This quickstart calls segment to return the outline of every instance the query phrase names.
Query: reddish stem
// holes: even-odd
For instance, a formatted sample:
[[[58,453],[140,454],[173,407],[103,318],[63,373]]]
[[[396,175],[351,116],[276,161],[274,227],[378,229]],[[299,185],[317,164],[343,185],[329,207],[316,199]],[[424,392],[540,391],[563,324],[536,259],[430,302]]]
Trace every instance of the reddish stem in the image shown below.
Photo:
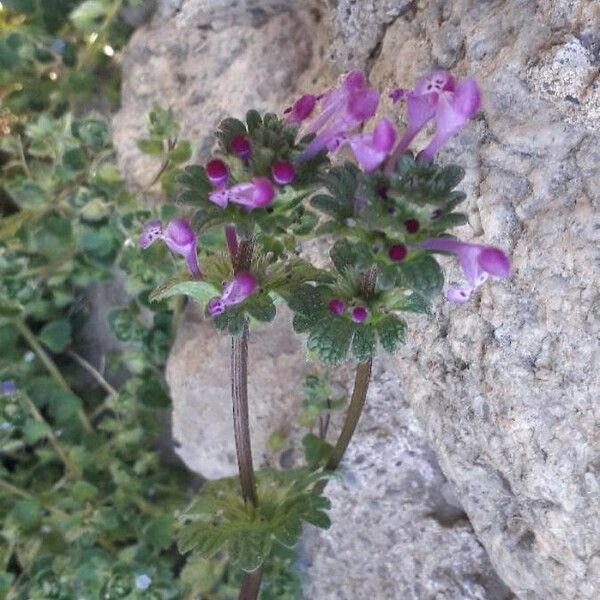
[[[235,226],[230,225],[225,227],[225,235],[228,248],[233,262],[237,256],[238,252],[238,241]]]

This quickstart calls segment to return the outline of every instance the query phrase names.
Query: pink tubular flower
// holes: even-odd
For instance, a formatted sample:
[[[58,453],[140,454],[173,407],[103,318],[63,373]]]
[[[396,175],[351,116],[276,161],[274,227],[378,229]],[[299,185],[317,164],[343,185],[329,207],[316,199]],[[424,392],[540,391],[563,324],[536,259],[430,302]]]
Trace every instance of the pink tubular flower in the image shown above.
[[[301,124],[305,119],[309,117],[313,110],[318,99],[317,96],[310,94],[305,94],[298,99],[291,107],[287,108],[284,112],[287,116],[287,121],[292,124]]]
[[[318,100],[320,112],[306,128],[305,134],[316,133],[316,136],[299,158],[300,161],[307,160],[326,147],[331,151],[335,151],[339,147],[341,139],[346,133],[357,128],[360,124],[374,115],[379,101],[379,94],[376,89],[366,87],[366,79],[362,71],[352,71],[345,78],[341,85],[327,92]]]
[[[454,78],[448,71],[436,70],[426,77],[419,80],[413,90],[400,88],[392,92],[390,96],[395,103],[402,98],[406,99],[407,108],[408,126],[388,162],[388,170],[392,169],[397,157],[405,151],[414,138],[433,117],[436,122],[436,133],[427,148],[419,155],[421,160],[431,160],[437,151],[473,117],[479,108],[480,104],[480,91],[476,82],[472,79],[465,79],[457,86]]]
[[[458,257],[463,273],[468,283],[465,288],[448,288],[445,293],[446,299],[451,302],[461,304],[467,301],[474,291],[482,285],[490,275],[502,278],[508,277],[510,273],[510,261],[507,255],[501,250],[495,247],[461,242],[450,238],[431,238],[418,244],[419,248],[436,251],[453,253]]]
[[[179,254],[184,257],[192,275],[198,278],[202,276],[197,257],[197,238],[188,221],[180,218],[172,219],[164,230],[160,221],[156,220],[149,221],[144,227],[139,238],[139,244],[142,249],[146,249],[157,240],[162,240],[172,252]]]
[[[252,182],[243,182],[228,188],[217,189],[209,194],[209,200],[223,208],[226,208],[229,202],[245,206],[250,210],[265,207],[271,204],[275,195],[275,190],[271,182],[266,177],[255,177]]]
[[[238,272],[224,288],[220,297],[216,297],[210,300],[207,305],[206,310],[208,316],[213,317],[223,313],[228,306],[232,306],[241,303],[255,291],[257,284],[256,278],[252,273],[246,272]]]
[[[386,158],[395,143],[396,137],[396,132],[391,122],[387,119],[383,118],[378,123],[372,133],[368,134],[357,134],[346,137],[342,144],[349,143],[357,160],[365,172],[370,172],[376,169]]]

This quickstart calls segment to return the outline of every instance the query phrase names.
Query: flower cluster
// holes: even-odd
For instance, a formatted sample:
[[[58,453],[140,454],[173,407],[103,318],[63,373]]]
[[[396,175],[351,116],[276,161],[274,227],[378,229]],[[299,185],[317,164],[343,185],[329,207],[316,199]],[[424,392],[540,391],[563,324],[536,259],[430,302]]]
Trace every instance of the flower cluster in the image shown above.
[[[298,183],[299,173],[316,157],[335,154],[341,147],[349,146],[359,166],[331,167],[322,180],[332,196],[316,194],[310,203],[321,212],[337,219],[316,230],[346,237],[356,258],[347,268],[359,270],[372,266],[379,271],[379,290],[397,289],[416,292],[410,302],[403,300],[398,310],[415,310],[426,305],[430,294],[437,289],[439,267],[431,255],[439,252],[457,255],[466,280],[465,287],[448,287],[444,296],[452,303],[464,303],[490,277],[508,277],[511,263],[503,250],[488,246],[459,242],[447,236],[446,229],[462,222],[463,216],[452,211],[465,195],[452,190],[463,174],[458,167],[441,168],[430,162],[441,147],[475,115],[480,105],[480,90],[472,78],[457,82],[450,73],[438,70],[419,80],[413,89],[398,88],[389,95],[394,103],[404,99],[407,110],[407,128],[399,137],[392,122],[383,117],[367,132],[359,129],[376,114],[381,94],[368,84],[362,71],[351,71],[338,86],[319,94],[305,94],[284,111],[285,119],[249,111],[247,125],[234,119],[226,120],[219,133],[221,156],[214,156],[202,169],[209,189],[200,193],[210,206],[223,209],[225,237],[233,262],[240,234],[247,239],[256,235],[255,225],[276,201],[283,186],[296,186],[288,205],[299,211],[303,197],[315,189],[318,176],[315,172],[311,186]],[[172,251],[183,256],[193,277],[203,278],[197,258],[197,238],[187,220],[173,219],[164,230],[159,221],[149,221],[139,239],[143,249],[160,238]],[[224,287],[222,293],[208,302],[205,313],[212,318],[247,299],[257,289],[257,273],[237,272]],[[348,322],[376,326],[383,317],[376,307],[350,306],[330,292],[322,297],[320,319],[349,314]],[[414,160],[407,151],[414,138],[431,120],[437,125],[432,139]],[[275,237],[287,235],[286,226],[269,230]],[[429,279],[419,272],[420,264],[430,270]],[[289,244],[289,238],[281,237],[281,245]]]
[[[478,111],[480,104],[480,92],[477,83],[472,79],[466,79],[457,85],[454,77],[449,72],[438,70],[419,80],[414,89],[398,88],[389,95],[394,103],[402,99],[406,100],[408,123],[407,128],[393,152],[388,163],[388,171],[392,171],[395,159],[407,150],[414,137],[434,118],[436,123],[436,132],[429,144],[419,155],[420,160],[431,160],[444,144],[464,126]]]

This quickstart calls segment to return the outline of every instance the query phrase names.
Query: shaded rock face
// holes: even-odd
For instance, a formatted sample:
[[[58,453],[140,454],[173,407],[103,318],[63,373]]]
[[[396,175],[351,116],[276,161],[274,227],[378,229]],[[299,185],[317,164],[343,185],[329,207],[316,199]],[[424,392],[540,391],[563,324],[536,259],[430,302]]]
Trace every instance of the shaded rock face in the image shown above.
[[[411,408],[399,392],[401,381],[395,374],[395,364],[390,359],[375,361],[374,382],[370,389],[366,407],[344,462],[341,477],[330,482],[326,491],[332,500],[332,527],[325,532],[313,529],[305,536],[304,547],[307,586],[305,592],[306,598],[353,600],[359,598],[417,600],[436,598],[451,600],[507,600],[515,597],[493,572],[486,553],[476,537],[452,486],[442,474],[433,451]]]
[[[461,307],[440,303],[432,317],[410,318],[409,342],[398,359],[376,372],[365,420],[349,452],[342,483],[331,482],[334,525],[330,532],[310,534],[307,544],[307,598],[503,598],[508,593],[494,576],[481,543],[499,576],[520,599],[592,600],[600,595],[600,442],[599,437],[600,341],[600,185],[599,85],[600,4],[589,0],[410,2],[354,2],[341,0],[307,6],[302,3],[250,0],[236,4],[198,0],[160,0],[154,22],[136,33],[124,58],[124,106],[115,123],[121,163],[133,183],[146,185],[152,170],[134,146],[147,111],[154,101],[172,105],[184,117],[185,135],[200,142],[199,159],[205,160],[213,141],[207,134],[226,113],[241,116],[249,106],[278,111],[300,90],[324,89],[332,80],[331,71],[365,66],[373,83],[384,90],[408,86],[435,65],[478,78],[483,91],[483,111],[445,149],[439,159],[460,163],[468,170],[463,185],[470,225],[457,232],[460,237],[507,248],[515,265],[511,280],[486,284],[478,298]],[[234,472],[232,430],[222,421],[229,412],[228,340],[216,338],[208,325],[184,321],[168,368],[174,403],[175,435],[187,464],[209,476]],[[267,368],[275,350],[268,344],[255,346],[253,360],[262,361],[280,395],[290,386],[287,371]],[[257,388],[251,391],[257,421],[294,414],[294,407],[273,404],[265,411]],[[199,417],[198,426],[214,428],[204,447],[183,434],[181,425]],[[226,412],[199,408],[195,402],[204,386],[212,385],[211,398],[227,406]],[[214,362],[196,379],[199,352],[221,355],[220,371]],[[254,424],[256,458],[267,457],[263,436]],[[399,111],[384,99],[379,112],[400,122]],[[211,473],[200,459],[208,445],[215,446]],[[447,270],[449,283],[461,278],[451,260]],[[462,506],[471,524],[461,518],[451,504]]]

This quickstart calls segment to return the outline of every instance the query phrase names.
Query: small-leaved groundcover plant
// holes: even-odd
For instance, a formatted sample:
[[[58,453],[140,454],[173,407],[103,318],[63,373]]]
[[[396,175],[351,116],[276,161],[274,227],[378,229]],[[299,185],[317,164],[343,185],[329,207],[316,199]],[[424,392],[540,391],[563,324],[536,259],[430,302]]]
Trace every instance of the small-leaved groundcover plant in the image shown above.
[[[465,303],[489,277],[508,277],[510,269],[509,257],[499,248],[461,242],[448,233],[453,227],[467,223],[457,208],[466,195],[455,189],[464,175],[460,166],[436,164],[435,153],[475,115],[480,105],[480,90],[472,78],[457,82],[449,72],[435,71],[417,82],[415,89],[397,89],[390,94],[392,102],[404,101],[407,109],[407,129],[399,136],[389,119],[370,124],[380,102],[380,93],[369,85],[362,71],[348,73],[337,87],[316,95],[306,93],[280,116],[249,111],[244,122],[233,118],[224,119],[217,133],[218,147],[208,164],[188,166],[177,180],[182,189],[179,199],[193,210],[191,221],[178,216],[167,222],[148,221],[138,240],[142,249],[161,242],[185,260],[187,271],[161,284],[150,297],[157,302],[181,294],[197,302],[217,329],[232,336],[231,385],[239,477],[207,482],[193,502],[180,516],[179,548],[205,558],[225,551],[231,563],[245,572],[239,598],[257,598],[263,572],[278,555],[298,543],[304,521],[327,529],[329,501],[323,493],[328,479],[338,466],[354,432],[366,398],[373,359],[380,348],[392,354],[405,339],[407,327],[403,313],[428,313],[432,302],[441,292],[452,303]],[[303,438],[308,466],[285,471],[253,468],[248,417],[250,406],[247,389],[249,324],[273,321],[279,304],[286,303],[292,311],[294,332],[305,335],[309,355],[333,366],[351,358],[357,361],[354,387],[342,429],[333,445],[326,439],[327,426]],[[322,236],[331,241],[329,267],[317,267],[301,256],[302,242]],[[459,260],[465,283],[443,290],[443,274],[436,257],[447,254]],[[433,120],[436,130],[428,145],[415,158],[408,148],[414,137]],[[356,161],[331,164],[332,155],[348,146]],[[204,245],[198,241],[211,234],[212,244]]]

